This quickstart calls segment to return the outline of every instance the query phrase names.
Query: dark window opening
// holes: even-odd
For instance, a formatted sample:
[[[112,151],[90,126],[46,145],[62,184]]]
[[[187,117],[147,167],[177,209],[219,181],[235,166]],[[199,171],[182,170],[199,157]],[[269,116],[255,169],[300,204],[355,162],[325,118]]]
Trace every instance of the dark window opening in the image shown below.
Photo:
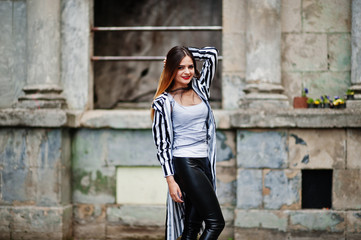
[[[197,1],[189,0],[180,1],[174,0],[163,1],[151,0],[141,0],[137,1],[131,0],[94,0],[94,27],[129,27],[152,26],[222,26],[222,0],[201,0]],[[140,108],[149,108],[156,89],[159,78],[163,68],[163,60],[153,61],[129,61],[94,61],[94,109]],[[222,31],[165,31],[94,31],[94,56],[164,56],[170,48],[176,45],[201,47],[208,46],[216,46],[222,55],[221,43]],[[221,62],[211,88],[211,100],[213,106],[220,106],[221,96]]]
[[[332,176],[333,170],[302,170],[302,209],[332,209]]]

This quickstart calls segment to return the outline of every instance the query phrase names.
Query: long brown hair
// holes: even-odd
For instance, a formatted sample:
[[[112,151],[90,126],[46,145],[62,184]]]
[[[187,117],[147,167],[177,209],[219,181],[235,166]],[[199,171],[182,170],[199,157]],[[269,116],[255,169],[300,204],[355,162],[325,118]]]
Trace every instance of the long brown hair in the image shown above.
[[[157,90],[154,96],[153,101],[159,96],[166,91],[170,91],[172,88],[174,84],[174,79],[177,73],[179,65],[183,58],[187,56],[191,57],[194,66],[195,72],[195,77],[199,77],[199,73],[196,67],[196,62],[192,54],[186,47],[176,46],[169,50],[167,54],[166,59],[166,63],[163,70],[159,80]],[[154,115],[154,110],[155,109],[151,108],[151,118],[153,121]]]

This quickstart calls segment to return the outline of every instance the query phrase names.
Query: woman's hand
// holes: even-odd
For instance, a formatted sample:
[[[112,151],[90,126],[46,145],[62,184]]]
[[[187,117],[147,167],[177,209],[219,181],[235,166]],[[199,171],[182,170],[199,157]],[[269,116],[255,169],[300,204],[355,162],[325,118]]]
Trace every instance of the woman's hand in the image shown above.
[[[166,62],[166,57],[163,61],[164,65],[163,64],[163,68],[165,68]]]
[[[166,177],[166,178],[168,185],[170,195],[174,202],[182,203],[183,202],[182,198],[182,194],[179,186],[174,179],[174,178],[175,177],[171,176]]]

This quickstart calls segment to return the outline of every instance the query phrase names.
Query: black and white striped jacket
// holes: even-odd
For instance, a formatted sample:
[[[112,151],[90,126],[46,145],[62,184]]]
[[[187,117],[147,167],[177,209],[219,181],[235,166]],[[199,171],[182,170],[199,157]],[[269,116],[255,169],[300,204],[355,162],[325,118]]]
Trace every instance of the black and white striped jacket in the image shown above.
[[[201,77],[192,79],[192,88],[203,100],[206,104],[209,112],[207,121],[208,133],[208,156],[211,166],[214,187],[216,190],[216,165],[215,152],[216,146],[215,123],[213,114],[209,104],[210,86],[215,74],[218,62],[218,52],[216,48],[212,47],[205,47],[200,49],[192,47],[188,48],[196,60],[203,61],[203,64],[200,76]],[[174,175],[172,159],[173,131],[171,116],[172,103],[168,97],[168,93],[165,92],[154,100],[152,106],[155,110],[152,128],[153,139],[157,148],[157,157],[161,165],[165,177],[167,176]],[[183,230],[184,210],[184,203],[177,203],[172,200],[168,192],[167,204],[166,239],[169,240],[175,240],[181,235]]]

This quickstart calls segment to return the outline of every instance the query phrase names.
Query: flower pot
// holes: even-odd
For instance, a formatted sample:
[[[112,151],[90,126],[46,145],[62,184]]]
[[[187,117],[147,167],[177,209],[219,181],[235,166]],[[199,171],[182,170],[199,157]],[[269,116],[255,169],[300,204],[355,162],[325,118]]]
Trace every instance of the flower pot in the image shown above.
[[[347,95],[347,100],[354,100],[354,95]]]
[[[310,103],[309,105],[308,103],[308,108],[315,108],[315,104],[314,103]]]
[[[295,108],[307,108],[307,97],[294,97],[293,106]]]
[[[325,108],[330,108],[330,103],[324,103],[323,106]]]

